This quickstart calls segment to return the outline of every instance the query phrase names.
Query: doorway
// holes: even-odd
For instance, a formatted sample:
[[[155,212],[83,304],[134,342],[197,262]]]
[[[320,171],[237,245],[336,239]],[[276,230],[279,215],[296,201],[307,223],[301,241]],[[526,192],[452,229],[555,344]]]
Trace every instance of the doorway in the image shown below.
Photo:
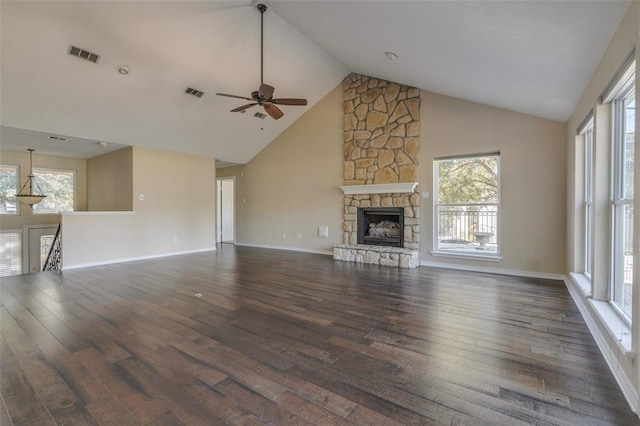
[[[235,177],[224,177],[216,179],[217,183],[216,224],[217,222],[216,243],[233,243],[235,240]]]
[[[25,225],[24,242],[23,271],[30,273],[42,271],[45,262],[57,230],[58,225]]]

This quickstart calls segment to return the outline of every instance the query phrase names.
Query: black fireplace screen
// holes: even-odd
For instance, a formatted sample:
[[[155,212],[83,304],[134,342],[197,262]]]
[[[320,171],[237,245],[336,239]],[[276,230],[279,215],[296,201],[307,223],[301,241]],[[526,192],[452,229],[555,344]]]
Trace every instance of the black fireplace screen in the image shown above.
[[[396,247],[403,247],[404,227],[404,209],[401,207],[377,207],[373,208],[358,208],[357,239],[357,244],[378,245]]]

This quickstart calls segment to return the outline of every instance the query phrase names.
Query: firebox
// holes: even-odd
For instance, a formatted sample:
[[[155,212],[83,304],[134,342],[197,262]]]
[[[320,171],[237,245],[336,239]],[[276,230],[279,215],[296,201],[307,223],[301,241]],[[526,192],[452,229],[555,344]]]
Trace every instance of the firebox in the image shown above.
[[[389,246],[394,247],[403,247],[404,239],[404,209],[401,207],[368,207],[364,208],[358,208],[357,215],[357,244]]]

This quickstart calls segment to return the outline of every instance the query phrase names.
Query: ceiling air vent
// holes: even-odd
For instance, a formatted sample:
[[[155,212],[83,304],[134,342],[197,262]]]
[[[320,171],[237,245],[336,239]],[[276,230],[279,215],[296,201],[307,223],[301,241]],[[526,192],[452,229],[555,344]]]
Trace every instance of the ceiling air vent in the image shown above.
[[[54,136],[50,136],[47,138],[54,140],[63,141],[67,141],[68,139],[60,137]]]
[[[197,97],[200,98],[204,95],[204,92],[188,87],[185,92],[186,93]]]
[[[253,116],[261,119],[265,119],[266,116],[267,115],[259,112],[256,112]]]
[[[93,63],[97,63],[100,59],[100,55],[90,52],[72,45],[70,45],[68,50],[68,54]]]

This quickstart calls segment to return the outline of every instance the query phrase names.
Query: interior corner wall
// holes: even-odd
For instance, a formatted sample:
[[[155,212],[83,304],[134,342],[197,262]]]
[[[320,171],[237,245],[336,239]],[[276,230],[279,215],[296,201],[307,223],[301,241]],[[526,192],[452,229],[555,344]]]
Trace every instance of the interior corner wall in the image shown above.
[[[76,211],[87,211],[87,179],[86,160],[75,158],[44,155],[40,154],[36,151],[33,155],[33,164],[34,168],[45,168],[75,171],[76,201]],[[39,225],[48,224],[57,225],[60,221],[59,214],[33,214],[31,207],[24,205],[19,205],[19,215],[2,215],[0,218],[0,229],[5,230],[22,230],[25,225]],[[19,180],[18,185],[21,186],[26,180],[29,173],[29,154],[26,152],[0,151],[0,163],[7,165],[15,165],[19,166]]]
[[[147,246],[160,251],[179,251],[210,248],[215,247],[215,199],[216,195],[215,178],[215,159],[148,148],[133,147],[133,177],[134,209],[137,215],[146,219],[140,226],[147,239]]]
[[[567,144],[567,210],[567,266],[566,273],[580,271],[581,266],[577,264],[575,251],[581,249],[576,243],[576,231],[575,192],[578,185],[576,181],[576,131],[591,109],[595,110],[596,127],[603,122],[608,122],[610,113],[608,107],[599,103],[599,97],[627,56],[635,46],[637,62],[640,37],[640,2],[630,2],[629,7],[591,79],[576,106],[567,124],[565,139]],[[637,410],[640,405],[638,398],[640,383],[640,368],[637,357],[640,346],[640,293],[638,286],[640,279],[640,268],[634,267],[634,289],[632,337],[632,352],[636,358],[620,356],[616,334],[611,331],[587,296],[569,280],[568,285],[572,294],[613,373],[633,408]],[[635,173],[634,210],[640,210],[640,173]],[[598,244],[596,240],[595,252],[609,252],[608,241]],[[636,238],[634,245],[634,264],[638,265],[640,241]],[[609,271],[594,271],[594,279],[607,279]],[[599,146],[598,134],[596,134],[596,152],[608,151],[608,147]],[[640,150],[635,149],[636,172],[640,163]],[[640,229],[640,217],[635,215],[634,229]],[[636,88],[640,86],[640,73],[636,71]],[[640,111],[636,110],[636,122],[640,117]],[[636,125],[636,147],[639,129]]]
[[[87,195],[89,211],[133,211],[133,147],[123,149],[98,156],[87,160]]]
[[[343,194],[338,187],[342,185],[343,167],[343,117],[342,84],[340,84],[310,109],[244,166],[224,168],[218,171],[218,176],[236,176],[236,244],[281,248],[324,253],[332,252],[334,245],[341,243],[342,229]],[[318,237],[318,226],[329,226],[329,238]]]
[[[91,212],[63,215],[63,269],[67,269],[122,261],[215,249],[215,159],[147,148],[133,147],[132,155],[133,173],[134,212]]]
[[[428,262],[515,271],[529,273],[564,274],[566,266],[565,256],[566,236],[566,126],[562,123],[476,103],[422,91],[420,160],[421,166],[420,192],[429,192],[429,198],[422,198],[421,209],[423,213],[421,219],[422,234],[420,252],[421,260]],[[500,230],[499,241],[502,260],[498,263],[482,261],[431,256],[434,244],[433,205],[433,160],[440,157],[498,152],[500,152]]]

